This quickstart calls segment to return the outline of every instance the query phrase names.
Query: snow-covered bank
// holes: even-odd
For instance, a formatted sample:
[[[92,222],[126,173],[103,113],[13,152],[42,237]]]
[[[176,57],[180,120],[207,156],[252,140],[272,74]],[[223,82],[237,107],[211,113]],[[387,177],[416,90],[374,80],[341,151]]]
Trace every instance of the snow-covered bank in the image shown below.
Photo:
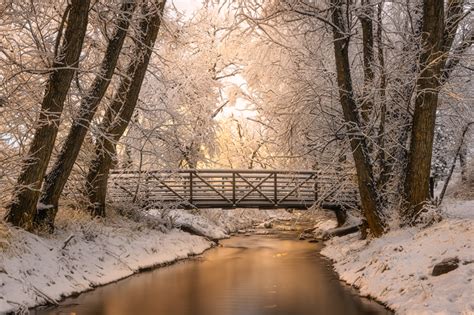
[[[189,211],[175,210],[166,211],[166,217],[170,219],[172,225],[181,228],[194,234],[201,235],[213,240],[227,238],[230,234],[273,218],[284,219],[289,219],[295,217],[284,210],[239,209],[226,210],[216,209],[201,209],[198,214],[193,214]],[[152,214],[158,215],[158,210],[150,210]]]
[[[334,260],[334,267],[341,279],[358,288],[361,294],[375,298],[400,314],[474,314],[474,201],[458,201],[450,200],[444,207],[444,217],[442,221],[426,228],[408,228],[391,231],[382,237],[371,241],[359,240],[359,235],[355,234],[333,239],[327,242],[322,254]],[[433,266],[446,258],[459,258],[459,265],[457,269],[438,276],[432,276]]]
[[[169,214],[181,224],[186,223],[201,231],[206,237],[196,236],[174,228],[162,231],[149,228],[146,224],[134,222],[117,215],[111,217],[104,221],[98,220],[91,220],[86,216],[58,220],[58,227],[54,234],[38,236],[0,223],[0,313],[23,310],[40,304],[54,303],[63,297],[88,290],[96,286],[112,282],[131,275],[143,269],[172,262],[192,255],[201,253],[213,245],[207,237],[218,238],[227,237],[232,230],[247,227],[259,220],[263,221],[269,217],[269,213],[255,210],[209,211],[196,215],[178,211]]]

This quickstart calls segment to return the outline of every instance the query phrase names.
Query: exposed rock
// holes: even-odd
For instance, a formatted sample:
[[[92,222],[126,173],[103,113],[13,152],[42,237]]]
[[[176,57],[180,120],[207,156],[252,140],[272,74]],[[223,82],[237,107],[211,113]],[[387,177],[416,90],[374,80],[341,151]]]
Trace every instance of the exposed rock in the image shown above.
[[[459,258],[457,257],[451,257],[453,258],[448,258],[444,259],[439,263],[438,263],[433,267],[432,276],[438,276],[449,272],[458,268],[459,264]]]
[[[346,223],[348,216],[346,211],[342,206],[341,209],[335,211],[337,222],[337,227],[341,227]]]
[[[305,240],[314,238],[313,235],[314,234],[303,232],[298,236],[299,241],[300,240]]]
[[[310,228],[308,228],[303,230],[303,233],[309,233],[307,234],[312,233],[317,229],[314,227]]]
[[[273,223],[270,221],[264,223],[264,228],[265,228],[269,229],[273,227]]]

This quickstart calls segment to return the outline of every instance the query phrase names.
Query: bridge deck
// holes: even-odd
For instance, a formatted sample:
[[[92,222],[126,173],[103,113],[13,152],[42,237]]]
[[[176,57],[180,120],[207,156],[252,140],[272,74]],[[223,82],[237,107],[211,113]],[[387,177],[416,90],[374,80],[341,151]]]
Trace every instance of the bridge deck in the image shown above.
[[[149,204],[173,204],[180,207],[190,208],[308,208],[316,202],[325,203],[334,203],[334,192],[328,193],[327,187],[329,182],[327,174],[324,176],[315,171],[256,170],[196,170],[182,169],[169,171],[148,171],[144,172],[130,171],[123,171],[113,172],[109,182],[110,186],[109,190],[112,200],[118,201],[139,199]],[[346,189],[344,198],[337,200],[355,205],[356,200],[353,189],[350,191]]]

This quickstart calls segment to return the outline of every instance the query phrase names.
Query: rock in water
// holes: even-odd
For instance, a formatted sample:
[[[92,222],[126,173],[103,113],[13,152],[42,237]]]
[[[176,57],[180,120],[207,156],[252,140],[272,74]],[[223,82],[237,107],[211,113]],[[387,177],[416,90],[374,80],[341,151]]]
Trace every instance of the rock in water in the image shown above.
[[[459,264],[459,259],[458,257],[454,257],[452,258],[447,258],[438,263],[433,267],[432,276],[438,276],[449,272],[458,268]]]

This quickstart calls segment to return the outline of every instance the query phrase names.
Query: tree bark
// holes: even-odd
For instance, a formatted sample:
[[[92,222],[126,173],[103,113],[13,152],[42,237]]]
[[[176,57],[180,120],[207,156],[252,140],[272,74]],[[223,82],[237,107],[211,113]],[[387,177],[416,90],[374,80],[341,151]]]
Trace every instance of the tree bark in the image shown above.
[[[29,149],[28,155],[24,160],[16,186],[14,195],[5,217],[6,221],[29,230],[33,228],[33,221],[40,193],[41,184],[49,162],[56,138],[65,100],[70,87],[71,81],[77,68],[88,21],[88,12],[90,0],[71,0],[67,20],[67,24],[61,48],[55,58],[50,76],[47,82],[35,133]]]
[[[373,106],[373,99],[370,94],[373,86],[375,75],[373,70],[374,64],[374,46],[373,23],[372,21],[373,17],[373,9],[369,0],[362,0],[362,12],[359,17],[362,29],[363,62],[364,80],[364,93],[361,106],[361,114],[364,124],[368,123]]]
[[[126,75],[122,80],[110,106],[107,111],[99,127],[100,133],[97,140],[95,156],[91,163],[87,178],[86,192],[90,203],[89,210],[93,216],[105,216],[105,204],[107,189],[108,176],[115,156],[116,144],[120,139],[127,127],[133,114],[138,98],[140,90],[157,36],[161,24],[163,11],[166,0],[157,0],[154,7],[144,7],[144,19],[141,23],[140,28],[142,38],[136,39],[135,53],[128,66]]]
[[[378,4],[377,11],[377,29],[376,36],[378,60],[380,69],[380,87],[379,85],[380,93],[380,117],[378,135],[377,139],[378,143],[378,150],[377,159],[379,164],[380,174],[378,180],[377,187],[383,191],[385,190],[390,177],[389,157],[386,151],[385,140],[385,128],[387,113],[387,102],[386,98],[387,80],[384,55],[382,32],[382,14],[383,2]],[[384,205],[387,200],[383,200]]]
[[[130,24],[130,20],[136,5],[134,0],[123,0],[118,17],[113,35],[109,42],[99,70],[86,95],[82,98],[78,115],[74,120],[72,126],[57,158],[50,172],[47,174],[40,199],[41,204],[48,205],[42,209],[38,209],[35,219],[35,223],[39,225],[47,225],[51,231],[54,226],[54,221],[58,208],[58,204],[60,196],[69,177],[80,150],[93,117],[110,83],[115,68]]]
[[[439,90],[441,85],[440,78],[442,66],[444,21],[444,0],[423,0],[422,52],[419,61],[421,69],[417,82],[417,92],[414,111],[408,162],[406,170],[405,190],[406,206],[402,209],[403,221],[411,224],[430,197],[429,192],[429,181],[431,168],[432,150]]]
[[[361,132],[361,124],[356,102],[354,97],[348,53],[350,40],[347,31],[342,9],[343,1],[339,0],[331,0],[334,44],[334,49],[340,102],[343,110],[344,116],[347,126],[349,137],[357,172],[358,184],[363,213],[367,221],[371,233],[375,236],[380,236],[384,231],[384,225],[380,215],[381,212],[379,198],[374,182],[372,166],[368,152],[368,147],[366,141]]]

